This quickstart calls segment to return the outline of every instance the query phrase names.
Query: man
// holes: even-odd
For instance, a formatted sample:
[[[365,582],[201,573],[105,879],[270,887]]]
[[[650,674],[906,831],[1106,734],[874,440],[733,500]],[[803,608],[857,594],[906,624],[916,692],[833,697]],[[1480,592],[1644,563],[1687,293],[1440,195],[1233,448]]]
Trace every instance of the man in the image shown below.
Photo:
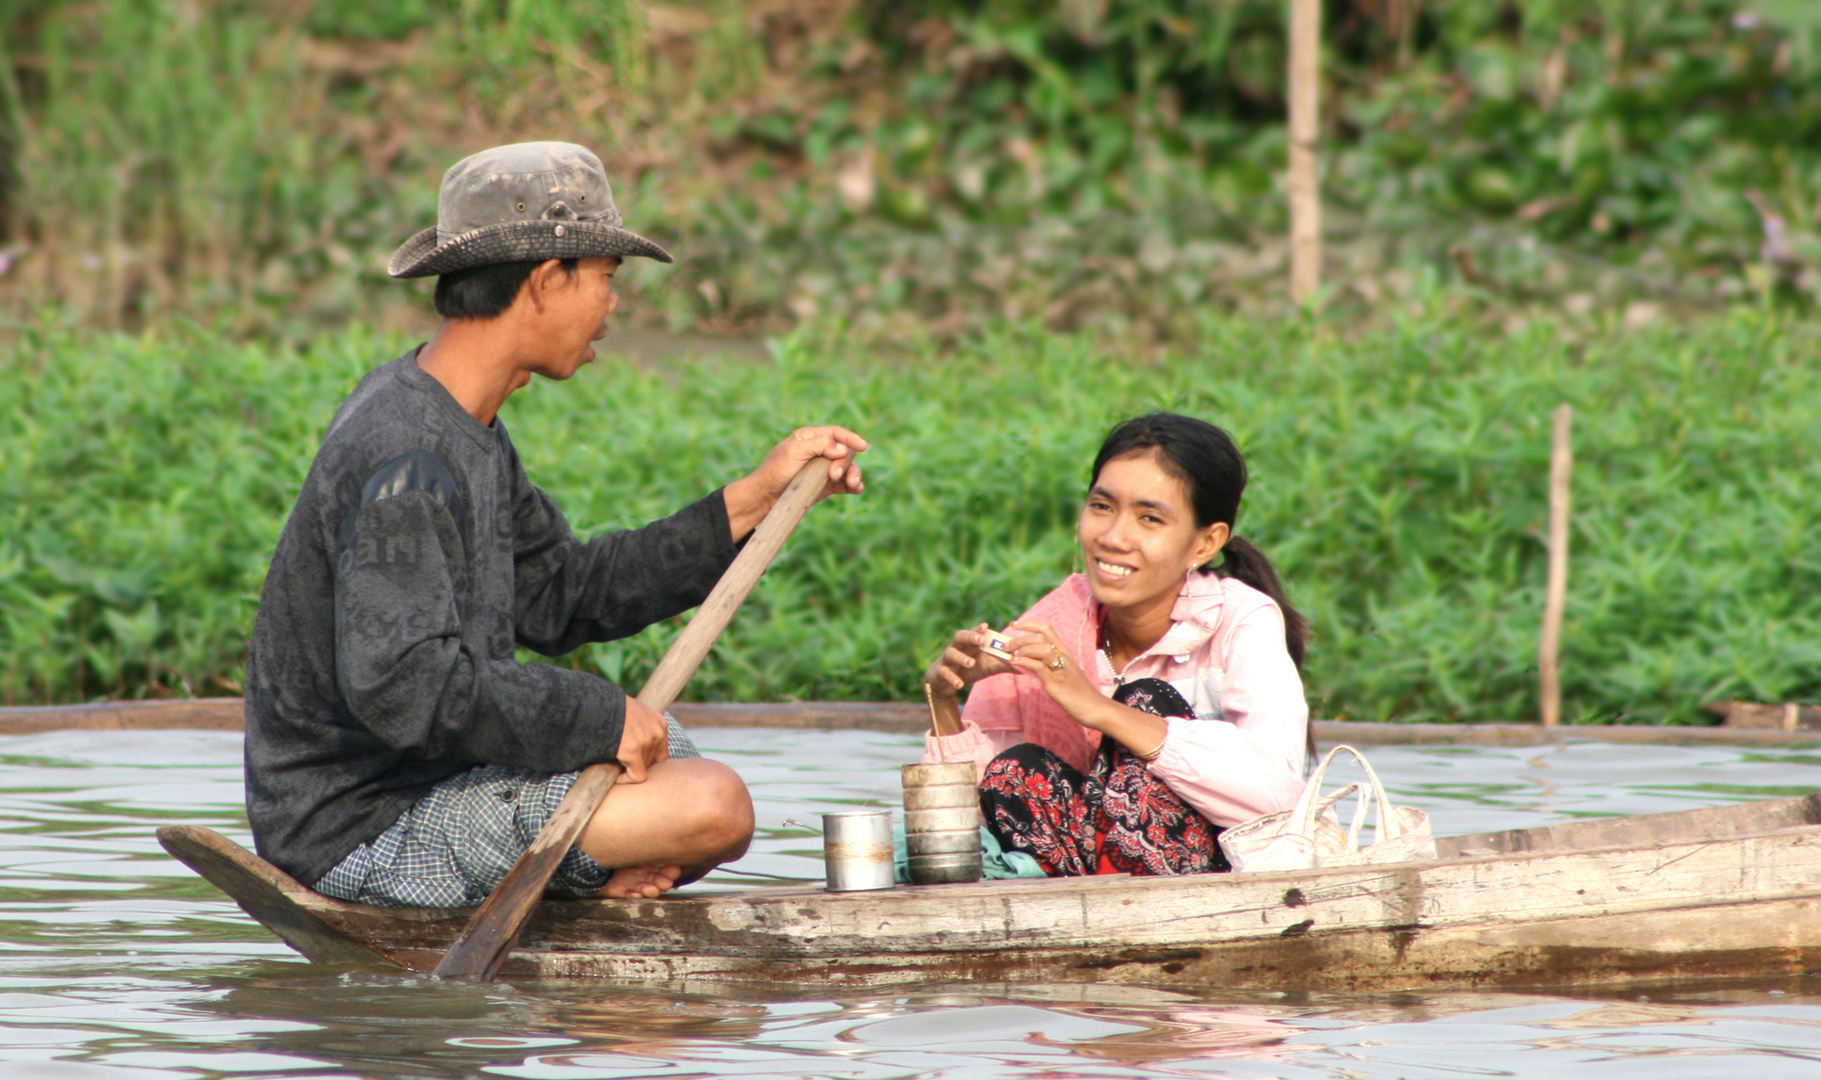
[[[565,895],[654,896],[744,852],[754,826],[749,795],[731,768],[699,758],[666,720],[599,676],[514,660],[516,644],[554,657],[588,642],[624,637],[700,603],[796,472],[816,457],[828,460],[828,493],[861,491],[860,436],[839,427],[802,429],[778,445],[755,471],[660,522],[579,542],[553,502],[529,481],[497,411],[533,374],[564,381],[590,360],[617,301],[611,282],[623,256],[672,259],[655,243],[622,228],[600,160],[581,146],[530,142],[492,149],[460,161],[443,176],[437,224],[404,243],[388,265],[394,278],[439,275],[434,301],[443,321],[430,342],[369,373],[333,419],[272,557],[248,656],[246,761],[249,817],[261,855],[327,895],[383,905],[456,906],[479,902],[499,883],[587,764],[614,759],[625,771],[561,866],[551,888]]]

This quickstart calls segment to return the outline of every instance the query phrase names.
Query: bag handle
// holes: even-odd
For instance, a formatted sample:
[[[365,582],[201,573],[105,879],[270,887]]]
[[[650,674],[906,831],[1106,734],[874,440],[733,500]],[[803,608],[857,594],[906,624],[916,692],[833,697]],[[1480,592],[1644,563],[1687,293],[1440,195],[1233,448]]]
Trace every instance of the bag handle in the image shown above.
[[[1375,842],[1393,841],[1402,838],[1405,830],[1394,812],[1395,808],[1375,771],[1364,755],[1351,747],[1347,747],[1370,781],[1376,806],[1376,832]]]
[[[1368,811],[1368,797],[1376,806],[1377,840],[1381,842],[1400,838],[1404,833],[1380,780],[1363,754],[1351,746],[1342,744],[1332,748],[1313,771],[1291,816],[1296,834],[1312,840],[1316,817],[1325,809],[1357,790],[1358,796],[1354,816],[1348,830],[1348,851],[1357,851],[1358,838]],[[1327,768],[1343,750],[1357,761],[1368,778],[1369,786],[1355,782],[1343,788],[1331,798],[1322,798],[1319,793]]]
[[[1318,800],[1314,808],[1314,814],[1318,816],[1325,811],[1349,795],[1357,795],[1363,800],[1366,796],[1366,789],[1360,782],[1353,782]]]
[[[1330,795],[1323,797],[1316,802],[1313,814],[1308,824],[1308,831],[1302,834],[1312,840],[1315,818],[1332,806],[1352,794],[1356,799],[1347,834],[1347,850],[1351,852],[1357,850],[1357,840],[1361,825],[1368,811],[1367,803],[1371,796],[1370,790],[1359,782],[1352,782]]]
[[[1347,794],[1349,789],[1344,788],[1332,798],[1324,800],[1320,794],[1325,772],[1335,755],[1342,747],[1337,746],[1327,754],[1312,772],[1291,814],[1290,823],[1293,832],[1307,839],[1313,839],[1314,823],[1317,816]],[[1354,784],[1352,788],[1357,789],[1360,785]],[[1359,797],[1365,798],[1362,790]]]

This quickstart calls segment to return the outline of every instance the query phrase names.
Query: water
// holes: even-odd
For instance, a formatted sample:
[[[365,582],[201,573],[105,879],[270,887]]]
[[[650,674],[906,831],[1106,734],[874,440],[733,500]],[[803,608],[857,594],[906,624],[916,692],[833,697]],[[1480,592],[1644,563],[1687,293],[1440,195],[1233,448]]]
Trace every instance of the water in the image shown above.
[[[1029,1078],[1082,1077],[1402,1078],[1531,1077],[1810,1077],[1821,1075],[1821,980],[1768,980],[1612,997],[1467,993],[1352,996],[1164,992],[1133,987],[964,985],[827,994],[750,989],[713,996],[555,980],[483,987],[441,985],[423,977],[315,967],[303,962],[156,846],[151,830],[172,821],[207,825],[248,844],[242,813],[239,736],[209,732],[72,732],[0,739],[0,1078],[30,1080],[154,1080],[513,1077],[534,1080],[655,1077]],[[1774,797],[1821,788],[1821,756],[1798,751],[1582,745],[1547,748],[1376,748],[1370,756],[1393,790],[1433,814],[1439,834]],[[786,876],[819,877],[819,839],[803,823],[827,809],[896,803],[896,767],[916,756],[916,739],[865,732],[708,730],[697,734],[707,753],[737,765],[754,790],[761,832],[739,869]]]

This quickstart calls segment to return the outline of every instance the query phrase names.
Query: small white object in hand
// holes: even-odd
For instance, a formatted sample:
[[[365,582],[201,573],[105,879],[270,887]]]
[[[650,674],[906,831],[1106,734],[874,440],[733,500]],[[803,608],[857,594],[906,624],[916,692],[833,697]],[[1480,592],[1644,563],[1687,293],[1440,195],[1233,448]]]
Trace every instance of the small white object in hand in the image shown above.
[[[994,632],[989,634],[986,643],[980,646],[981,651],[1007,661],[1013,660],[1014,656],[1010,649],[1008,637],[1004,633]]]

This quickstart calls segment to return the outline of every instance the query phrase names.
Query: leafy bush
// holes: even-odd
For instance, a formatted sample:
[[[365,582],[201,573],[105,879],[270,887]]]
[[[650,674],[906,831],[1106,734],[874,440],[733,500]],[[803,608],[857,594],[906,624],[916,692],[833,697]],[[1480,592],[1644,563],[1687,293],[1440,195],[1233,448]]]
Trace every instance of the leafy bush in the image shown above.
[[[1097,439],[1115,419],[1159,406],[1187,410],[1229,426],[1249,455],[1254,477],[1238,527],[1273,557],[1315,628],[1307,685],[1321,713],[1360,719],[1522,720],[1535,716],[1535,642],[1541,607],[1549,412],[1563,399],[1577,406],[1573,560],[1563,657],[1567,715],[1577,720],[1697,721],[1700,702],[1732,696],[1779,702],[1821,692],[1821,472],[1808,405],[1821,393],[1815,327],[1742,312],[1692,329],[1569,339],[1541,324],[1502,340],[1443,313],[1412,317],[1353,338],[1267,320],[1208,319],[1194,348],[1148,363],[1102,352],[1090,339],[1010,326],[906,363],[874,359],[865,343],[792,337],[767,362],[714,358],[649,372],[605,361],[562,386],[536,383],[503,413],[530,471],[583,531],[650,521],[738,474],[795,424],[845,422],[872,438],[867,496],[816,509],[689,689],[698,699],[918,699],[917,674],[955,626],[1011,618],[1074,566],[1072,525]],[[0,686],[10,701],[233,690],[266,558],[324,424],[363,369],[392,355],[395,343],[357,330],[298,350],[241,346],[193,329],[134,338],[35,329],[0,367],[15,404],[0,419]],[[674,624],[564,658],[636,687],[677,629]]]

